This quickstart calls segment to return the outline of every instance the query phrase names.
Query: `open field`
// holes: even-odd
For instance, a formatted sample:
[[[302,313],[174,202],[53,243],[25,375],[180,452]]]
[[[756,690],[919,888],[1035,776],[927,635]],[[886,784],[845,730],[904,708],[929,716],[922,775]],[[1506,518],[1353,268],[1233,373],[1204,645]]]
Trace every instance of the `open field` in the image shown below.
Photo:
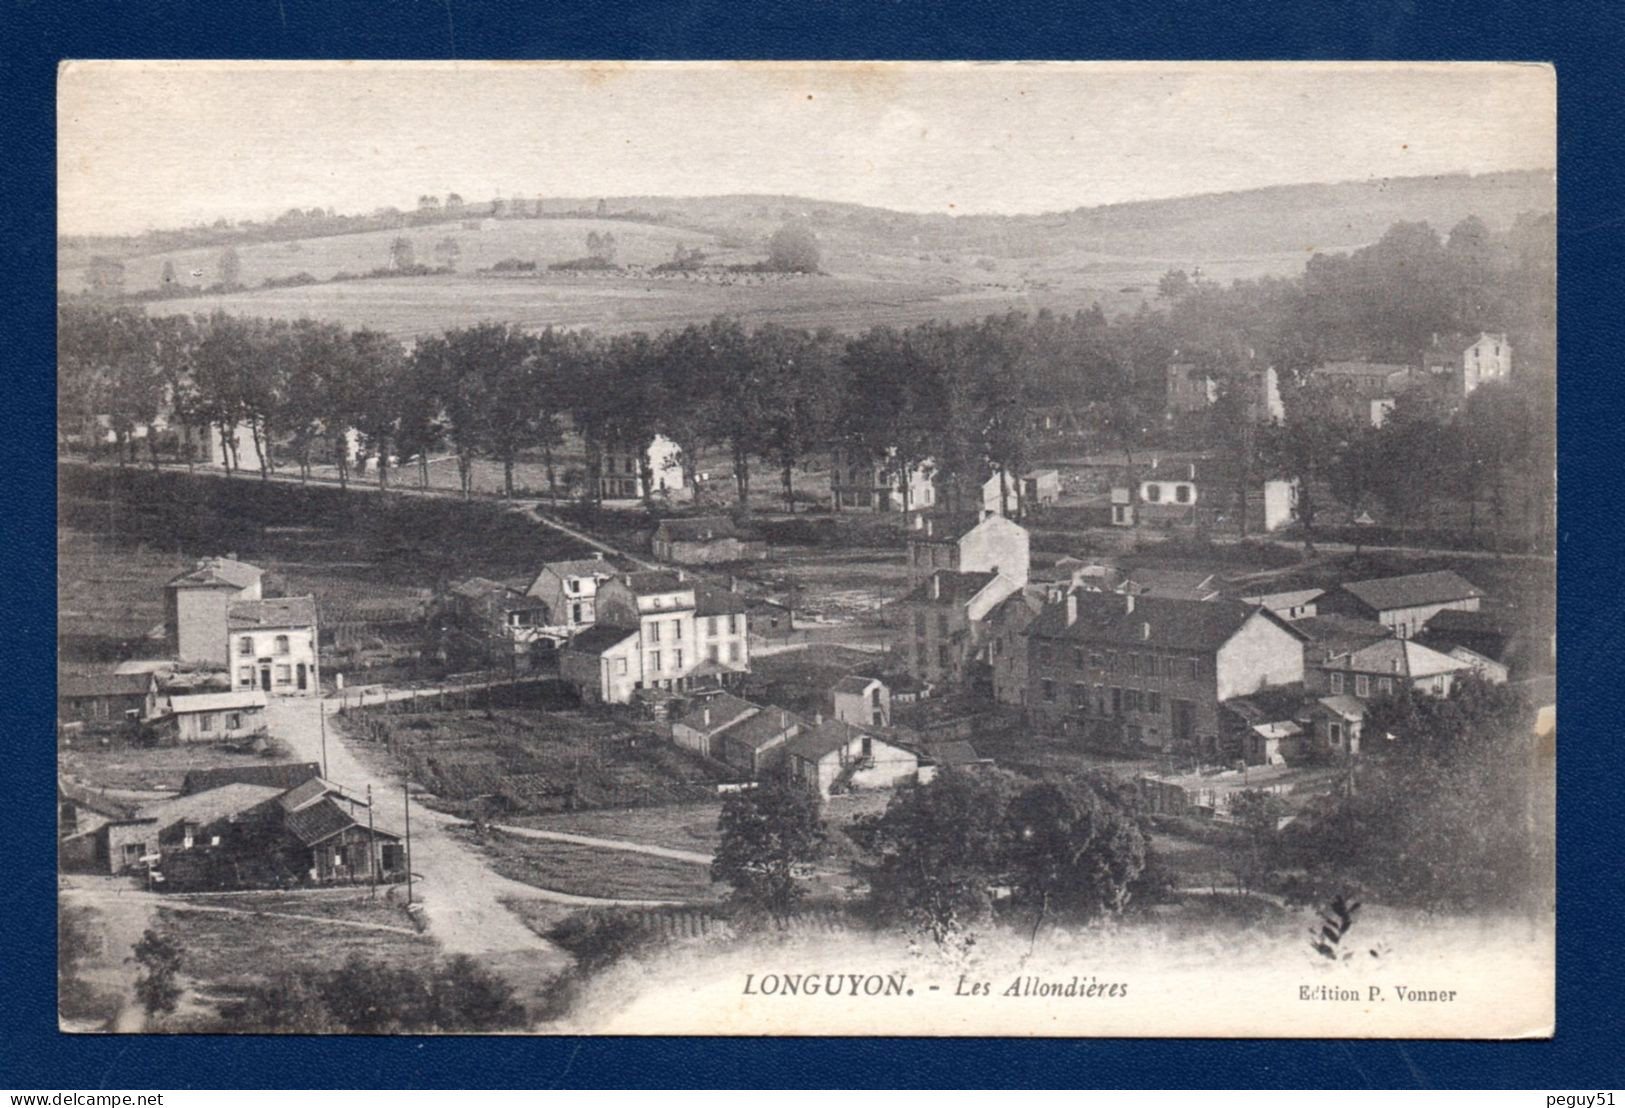
[[[622,839],[641,844],[703,851],[714,848],[719,840],[717,826],[720,804],[716,802],[699,803],[621,810],[595,810],[551,813],[515,821],[525,826],[591,836]]]
[[[166,550],[149,541],[120,542],[108,536],[120,527],[119,519],[129,508],[110,504],[102,522],[110,530],[101,534],[69,526],[59,527],[57,537],[58,642],[60,659],[65,668],[105,669],[105,663],[140,653],[147,648],[150,633],[164,622],[162,585],[193,563],[172,547]]]
[[[692,901],[717,899],[722,889],[711,883],[707,866],[678,860],[561,842],[532,840],[490,831],[482,838],[469,829],[454,829],[454,835],[484,852],[496,873],[537,887],[579,895],[615,899]]]
[[[492,814],[539,813],[566,808],[618,808],[714,798],[714,783],[732,777],[727,768],[679,749],[647,723],[627,713],[517,709],[479,710],[453,709],[377,716],[385,740],[370,745],[391,747],[414,779],[447,810],[467,812],[479,797]],[[346,724],[347,730],[361,739],[372,733]]]

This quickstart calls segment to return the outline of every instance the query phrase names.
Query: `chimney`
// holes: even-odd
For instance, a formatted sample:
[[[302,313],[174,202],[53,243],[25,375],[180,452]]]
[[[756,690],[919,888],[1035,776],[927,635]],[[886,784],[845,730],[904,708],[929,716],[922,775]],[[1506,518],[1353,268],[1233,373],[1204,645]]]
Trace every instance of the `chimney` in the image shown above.
[[[815,713],[815,725],[821,726],[824,721],[823,712],[822,714],[821,710]]]
[[[1149,641],[1151,637],[1151,624],[1147,621],[1141,623],[1141,638],[1145,641]]]
[[[1066,596],[1065,600],[1066,606],[1066,625],[1071,626],[1075,624],[1078,616],[1078,598],[1076,592],[1069,592]]]
[[[1188,466],[1189,479],[1194,481],[1195,477],[1195,465],[1192,461]]]
[[[1135,606],[1135,598],[1132,592],[1123,593],[1124,599],[1124,610],[1126,614],[1134,612]]]
[[[733,593],[739,593],[739,583],[736,575],[730,575],[729,580],[729,591]]]
[[[685,582],[685,571],[680,568],[676,570],[676,577],[679,583]]]
[[[711,720],[711,710],[709,706],[704,708],[702,715],[704,726],[709,727]]]
[[[788,729],[788,715],[787,711],[781,709],[781,729]]]
[[[940,574],[934,573],[931,578],[931,595],[933,599],[940,599]]]

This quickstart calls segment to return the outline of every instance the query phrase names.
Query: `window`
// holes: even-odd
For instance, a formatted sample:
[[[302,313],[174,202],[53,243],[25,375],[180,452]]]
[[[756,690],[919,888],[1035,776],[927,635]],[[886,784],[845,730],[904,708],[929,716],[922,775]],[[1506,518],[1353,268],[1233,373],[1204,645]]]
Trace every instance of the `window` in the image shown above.
[[[238,683],[239,687],[252,687],[254,682],[253,669],[251,666],[241,666],[238,670]]]
[[[1329,683],[1330,689],[1333,695],[1339,695],[1343,693],[1344,683],[1344,678],[1342,673],[1334,672],[1329,675]]]
[[[881,690],[877,687],[870,690],[870,701],[872,705],[877,706],[881,705]]]
[[[1093,668],[1098,669],[1102,668],[1102,655],[1098,653],[1091,653],[1089,656],[1089,665]]]
[[[730,663],[738,662],[740,651],[740,645],[737,641],[728,643],[727,654],[727,658]]]
[[[938,662],[941,667],[946,668],[950,667],[951,663],[951,656],[950,647],[945,644],[938,647]]]
[[[1052,661],[1053,649],[1049,643],[1040,643],[1038,650],[1038,655],[1039,661],[1043,664],[1048,664]]]
[[[1355,696],[1362,698],[1367,698],[1370,694],[1369,677],[1364,674],[1359,674],[1355,676]]]
[[[736,613],[728,616],[728,629],[730,634],[735,634],[739,632],[740,628],[739,624],[740,620],[740,616]]]
[[[1116,672],[1118,668],[1118,655],[1114,652],[1107,652],[1106,657],[1106,668],[1112,672]]]
[[[1335,746],[1341,746],[1343,741],[1343,725],[1339,722],[1333,721],[1328,723],[1328,735],[1330,743]]]
[[[574,603],[571,609],[572,614],[571,616],[572,622],[579,623],[583,621],[583,606],[579,603]]]
[[[580,583],[577,579],[572,578],[566,581],[566,589],[568,593],[575,594],[579,593]]]
[[[288,655],[290,651],[289,635],[281,634],[274,637],[274,653],[278,655]]]
[[[1055,684],[1053,680],[1046,678],[1041,681],[1042,694],[1044,699],[1049,702],[1053,702],[1055,698]]]
[[[682,671],[684,664],[684,657],[682,649],[675,649],[673,652],[673,666],[676,671]]]
[[[1147,691],[1145,694],[1145,710],[1152,713],[1160,714],[1162,711],[1162,694],[1157,691]]]
[[[1160,501],[1162,489],[1160,485],[1154,484],[1148,484],[1145,488],[1145,499],[1151,503],[1156,503]]]
[[[1188,677],[1193,680],[1199,678],[1201,671],[1201,666],[1200,659],[1192,657],[1186,660],[1188,665]]]
[[[714,637],[718,634],[719,624],[718,616],[710,616],[707,621],[706,632],[708,636]]]
[[[275,682],[279,685],[286,685],[291,683],[292,679],[291,666],[284,664],[280,664],[275,667]]]
[[[198,730],[203,733],[208,733],[214,731],[214,714],[206,713],[198,716]]]
[[[123,860],[126,865],[133,865],[138,863],[145,852],[145,842],[141,843],[128,843],[123,846]]]
[[[1437,695],[1443,695],[1445,691],[1445,678],[1441,675],[1434,677],[1432,684],[1432,691]]]
[[[683,637],[683,624],[681,620],[673,620],[673,637],[674,641],[681,641]]]
[[[1189,503],[1192,498],[1192,491],[1191,486],[1182,484],[1175,487],[1175,499],[1180,503]]]
[[[1140,655],[1131,653],[1126,656],[1127,662],[1127,672],[1134,675],[1138,675],[1140,671]]]
[[[915,612],[915,630],[917,636],[922,637],[926,634],[926,614],[923,612]]]
[[[1125,688],[1123,694],[1123,702],[1125,710],[1130,711],[1138,711],[1140,707],[1140,695],[1139,690],[1132,688]]]
[[[712,643],[707,645],[706,650],[706,655],[708,660],[714,663],[719,660],[719,650],[717,644]]]
[[[872,747],[872,737],[867,735],[863,735],[861,741],[861,754],[863,758],[871,758],[873,754]]]
[[[238,654],[244,656],[250,656],[254,655],[254,642],[252,636],[243,636],[239,641]]]
[[[1116,715],[1121,713],[1123,709],[1123,690],[1119,687],[1110,687],[1110,709],[1112,714]]]
[[[661,668],[661,655],[659,651],[654,651],[649,654],[649,670],[652,672],[658,672]]]
[[[660,626],[659,621],[651,621],[649,625],[650,633],[650,641],[657,643],[661,641]]]
[[[1088,700],[1088,688],[1087,684],[1079,682],[1072,685],[1072,702],[1074,706],[1080,709],[1086,707]]]
[[[234,712],[226,714],[226,730],[231,731],[241,730],[242,726],[242,714]]]
[[[615,658],[615,667],[614,672],[618,675],[623,676],[627,674],[628,670],[628,661],[625,657]]]
[[[1072,653],[1073,664],[1077,668],[1083,668],[1085,661],[1084,649],[1080,647],[1074,647]]]
[[[949,618],[947,612],[942,612],[938,614],[938,631],[940,635],[946,636],[949,632]]]
[[[1390,695],[1393,691],[1393,683],[1391,678],[1387,677],[1381,677],[1378,681],[1378,689],[1380,694],[1385,695]]]

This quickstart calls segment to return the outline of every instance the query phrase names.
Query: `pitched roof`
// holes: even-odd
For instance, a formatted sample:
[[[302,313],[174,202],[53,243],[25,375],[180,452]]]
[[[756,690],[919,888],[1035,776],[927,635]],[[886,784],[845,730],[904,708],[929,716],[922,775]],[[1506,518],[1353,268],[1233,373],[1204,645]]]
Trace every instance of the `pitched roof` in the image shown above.
[[[874,677],[852,674],[840,678],[832,688],[832,692],[860,695],[866,694],[872,684],[880,680]]]
[[[1380,611],[1422,606],[1484,596],[1483,591],[1451,569],[1350,582],[1342,585],[1343,590],[1373,609]]]
[[[1360,377],[1391,376],[1395,374],[1409,374],[1411,367],[1403,364],[1381,363],[1357,361],[1336,361],[1325,363],[1312,369],[1312,373],[1317,375],[1322,374],[1337,376]]]
[[[635,595],[643,595],[681,591],[692,588],[693,584],[678,576],[676,572],[660,570],[645,570],[620,574],[621,579]]]
[[[352,816],[330,798],[324,797],[318,801],[297,810],[287,812],[284,817],[284,827],[305,846],[313,846],[359,823]]]
[[[740,614],[748,611],[745,597],[729,590],[700,587],[696,589],[696,616],[701,617],[726,614]]]
[[[984,516],[980,511],[960,511],[935,510],[920,512],[918,516],[920,523],[919,527],[912,527],[905,533],[909,542],[948,542],[957,540],[989,518],[1004,518],[996,516]]]
[[[95,696],[126,695],[144,695],[155,685],[156,679],[152,673],[97,673],[93,674],[64,674],[58,678],[57,697],[64,699],[70,699]]]
[[[167,700],[167,706],[170,712],[178,715],[198,712],[266,708],[268,701],[267,694],[260,690],[244,690],[238,691],[184,695],[171,695]]]
[[[1468,663],[1410,640],[1387,638],[1344,654],[1334,655],[1321,664],[1323,668],[1371,674],[1418,678],[1458,672],[1472,668]]]
[[[143,807],[137,812],[137,818],[154,821],[162,828],[185,822],[205,825],[234,815],[238,815],[271,801],[284,790],[274,786],[236,782],[194,793],[187,793]]]
[[[1304,691],[1301,681],[1288,684],[1264,687],[1244,696],[1234,697],[1223,702],[1223,707],[1231,711],[1250,725],[1256,725],[1268,722],[1290,719],[1296,715],[1302,703]]]
[[[228,558],[219,557],[202,559],[193,569],[184,572],[169,580],[166,587],[175,588],[197,588],[228,587],[239,590],[251,587],[262,579],[263,571],[258,567]]]
[[[259,628],[309,628],[317,625],[317,607],[313,596],[298,596],[236,601],[229,604],[227,614],[228,630],[240,630]]]
[[[1293,622],[1293,626],[1310,641],[1331,650],[1348,650],[1375,640],[1392,637],[1393,631],[1382,623],[1331,613],[1308,617]]]
[[[1075,593],[1078,610],[1077,621],[1069,626],[1066,621],[1066,601],[1047,606],[1028,630],[1029,635],[1045,638],[1073,640],[1113,645],[1150,647],[1184,651],[1213,652],[1223,645],[1256,613],[1297,636],[1295,629],[1264,609],[1229,600],[1207,601],[1127,596],[1083,591]]]
[[[802,718],[783,709],[767,706],[760,711],[741,720],[720,733],[726,742],[740,744],[758,750],[772,743],[787,730],[794,728],[804,728],[808,725]]]
[[[295,811],[312,803],[327,795],[333,787],[321,777],[313,777],[290,789],[278,797],[278,804],[286,811]]]
[[[708,516],[689,518],[671,518],[662,520],[656,530],[655,537],[659,541],[706,542],[728,538],[741,538],[745,537],[732,520],[725,516]]]
[[[110,797],[103,791],[63,777],[58,776],[58,792],[60,798],[71,802],[77,807],[97,812],[116,820],[133,819],[139,807],[133,802]]]
[[[1220,591],[1213,586],[1214,573],[1204,570],[1188,570],[1147,567],[1126,572],[1127,582],[1138,595],[1176,599],[1206,600],[1218,595]]]
[[[1501,614],[1493,611],[1481,610],[1477,611],[1447,608],[1436,613],[1425,622],[1424,626],[1427,631],[1468,632],[1483,634],[1507,634]]]
[[[1346,719],[1363,719],[1365,712],[1365,704],[1357,698],[1346,694],[1341,694],[1317,699],[1318,704]]]
[[[760,706],[726,692],[721,692],[692,700],[681,715],[671,722],[708,736],[719,733],[740,720],[762,710]],[[706,722],[708,710],[710,723]]]
[[[811,761],[816,761],[844,747],[860,736],[871,733],[852,726],[840,720],[829,719],[789,739],[785,747],[791,756]]]
[[[984,760],[971,742],[967,740],[948,740],[944,741],[917,743],[918,754],[938,766],[950,766],[976,764]]]
[[[286,762],[266,764],[249,764],[241,766],[190,770],[184,776],[180,795],[198,793],[235,783],[244,783],[274,787],[281,793],[320,775],[320,764],[315,762]]]
[[[998,574],[991,572],[960,572],[948,570],[937,570],[929,577],[903,598],[905,602],[951,605],[967,603],[985,588]],[[933,596],[933,582],[937,583],[937,591]]]
[[[572,652],[593,655],[600,655],[639,635],[639,630],[630,628],[622,628],[601,624],[597,624],[583,631],[568,641],[564,649]]]
[[[540,571],[551,571],[561,577],[587,577],[592,576],[606,578],[615,574],[615,567],[602,557],[564,560],[544,563]]]
[[[1245,602],[1265,607],[1272,610],[1287,609],[1304,605],[1314,601],[1325,593],[1325,589],[1309,588],[1282,592],[1261,594],[1242,598]]]

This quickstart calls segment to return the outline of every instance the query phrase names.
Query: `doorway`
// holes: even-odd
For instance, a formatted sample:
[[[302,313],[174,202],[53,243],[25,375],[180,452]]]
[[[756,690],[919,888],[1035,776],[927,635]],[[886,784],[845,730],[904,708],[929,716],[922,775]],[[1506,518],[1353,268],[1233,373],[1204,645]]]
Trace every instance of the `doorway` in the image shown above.
[[[260,688],[266,692],[270,692],[272,684],[271,666],[262,664],[259,671],[260,679]]]
[[[301,662],[296,665],[296,686],[299,691],[305,691],[307,688],[307,667],[305,663]]]

